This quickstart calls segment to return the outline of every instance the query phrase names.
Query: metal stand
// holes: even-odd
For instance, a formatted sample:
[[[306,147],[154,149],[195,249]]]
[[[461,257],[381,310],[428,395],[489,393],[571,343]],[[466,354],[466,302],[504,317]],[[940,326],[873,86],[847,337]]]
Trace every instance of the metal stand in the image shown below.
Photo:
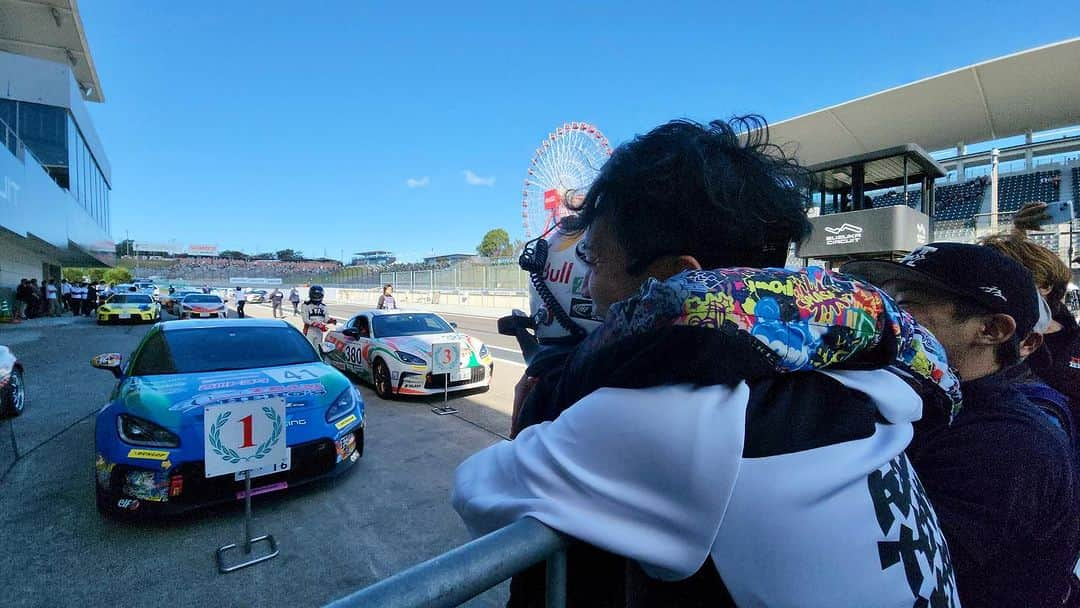
[[[440,408],[432,408],[433,412],[438,415],[446,415],[459,413],[457,409],[448,406],[448,392],[449,372],[446,372],[444,379],[445,380],[444,387],[444,405]]]
[[[245,486],[245,508],[243,552],[246,560],[227,566],[225,555],[229,551],[238,548],[236,543],[223,546],[217,549],[216,557],[219,573],[225,573],[232,572],[276,557],[279,553],[276,542],[272,535],[265,535],[252,538],[251,533],[251,471],[244,471]],[[269,544],[269,552],[263,555],[251,558],[252,546],[264,542]]]

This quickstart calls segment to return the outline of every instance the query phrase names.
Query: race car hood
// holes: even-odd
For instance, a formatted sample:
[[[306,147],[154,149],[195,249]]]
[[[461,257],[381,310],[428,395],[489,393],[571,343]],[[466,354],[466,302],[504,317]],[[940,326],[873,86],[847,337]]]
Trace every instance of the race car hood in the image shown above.
[[[153,303],[108,303],[104,305],[108,310],[143,310],[141,311],[149,310],[153,307]]]
[[[378,340],[390,350],[405,352],[422,358],[426,361],[431,362],[433,344],[440,343],[455,342],[461,345],[460,353],[462,362],[470,366],[479,365],[479,350],[483,343],[476,339],[459,332],[446,332],[448,333],[383,338]]]
[[[153,422],[174,431],[193,426],[203,428],[203,407],[223,402],[263,397],[284,396],[289,414],[324,409],[349,386],[349,381],[338,371],[323,363],[306,363],[297,365],[234,371],[128,377],[117,389],[116,401],[126,412]]]

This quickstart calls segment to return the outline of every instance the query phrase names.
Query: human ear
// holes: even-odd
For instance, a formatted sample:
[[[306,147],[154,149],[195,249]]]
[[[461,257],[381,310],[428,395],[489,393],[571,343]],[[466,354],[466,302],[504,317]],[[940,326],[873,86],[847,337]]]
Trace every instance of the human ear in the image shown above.
[[[663,256],[653,261],[645,270],[645,275],[660,280],[665,280],[682,272],[689,270],[700,270],[702,265],[692,256],[679,256],[670,255]]]
[[[1007,342],[1015,333],[1017,328],[1015,320],[1012,316],[1004,314],[993,314],[985,317],[977,337],[978,342],[987,345],[995,345]]]
[[[1043,335],[1036,332],[1032,332],[1023,340],[1019,343],[1019,354],[1021,359],[1025,359],[1035,352],[1043,345],[1044,339]]]

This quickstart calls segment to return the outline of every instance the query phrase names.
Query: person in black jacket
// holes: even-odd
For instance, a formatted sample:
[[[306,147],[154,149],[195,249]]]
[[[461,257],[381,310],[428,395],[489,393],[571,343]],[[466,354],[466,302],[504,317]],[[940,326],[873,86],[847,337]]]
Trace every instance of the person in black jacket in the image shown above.
[[[1068,438],[1016,388],[1011,371],[1019,362],[1039,317],[1039,297],[1032,276],[1023,266],[990,247],[955,243],[932,243],[917,249],[898,262],[860,261],[844,264],[843,271],[883,287],[944,345],[950,362],[961,376],[964,407],[952,423],[932,409],[915,426],[915,435],[907,452],[937,512],[950,547],[962,604],[967,608],[1044,607],[1068,605],[1075,577],[1073,570],[1080,555],[1080,516],[1074,460]]]
[[[474,536],[529,516],[588,544],[568,555],[568,606],[749,606],[796,607],[959,606],[951,563],[932,508],[904,453],[913,421],[935,406],[951,417],[958,406],[958,384],[935,341],[877,290],[815,267],[796,272],[782,268],[790,245],[808,234],[801,169],[767,141],[765,122],[753,118],[705,125],[674,120],[618,148],[602,168],[567,230],[584,232],[578,258],[589,270],[579,294],[604,323],[573,349],[553,389],[542,391],[547,403],[525,402],[518,437],[477,453],[458,467],[453,504]],[[529,573],[511,582],[511,606],[544,605],[543,579]],[[938,400],[918,388],[935,381],[949,398]]]

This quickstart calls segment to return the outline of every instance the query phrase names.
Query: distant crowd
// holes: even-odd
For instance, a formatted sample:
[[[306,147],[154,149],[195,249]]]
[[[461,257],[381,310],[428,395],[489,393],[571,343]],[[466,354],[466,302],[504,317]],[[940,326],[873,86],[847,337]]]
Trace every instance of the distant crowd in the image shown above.
[[[148,261],[130,256],[123,256],[121,260],[140,269],[153,268],[155,274],[161,274],[168,278],[203,279],[221,279],[238,276],[259,277],[274,277],[306,275],[315,276],[332,272],[341,268],[341,263],[332,261],[291,261],[269,260],[248,260],[212,257],[186,257]]]

